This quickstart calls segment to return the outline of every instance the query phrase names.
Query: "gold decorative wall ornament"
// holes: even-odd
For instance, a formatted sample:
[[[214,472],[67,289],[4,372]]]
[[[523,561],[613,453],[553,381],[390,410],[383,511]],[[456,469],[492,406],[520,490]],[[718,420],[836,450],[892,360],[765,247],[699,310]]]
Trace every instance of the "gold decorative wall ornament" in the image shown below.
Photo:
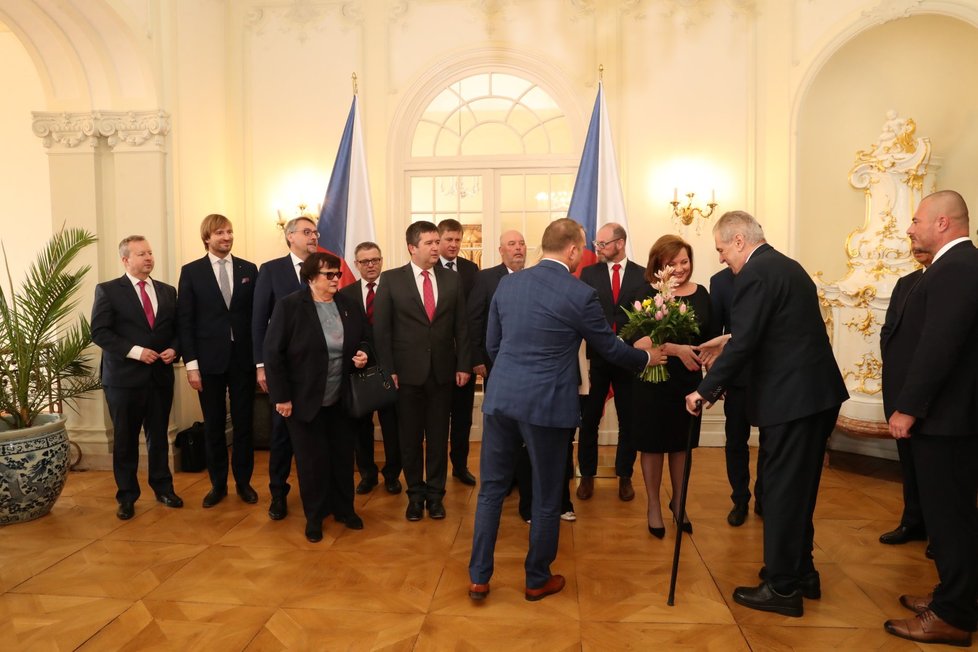
[[[850,392],[850,399],[842,407],[836,427],[847,433],[864,436],[885,426],[881,397],[881,355],[879,347],[879,329],[884,321],[893,287],[898,279],[917,268],[906,233],[916,206],[923,197],[923,187],[932,187],[936,164],[932,161],[930,140],[916,136],[916,123],[892,110],[887,112],[879,135],[872,145],[857,152],[848,176],[850,186],[865,195],[865,209],[861,225],[849,234],[844,244],[848,270],[842,279],[827,284],[819,274],[815,277],[821,304],[834,351]]]

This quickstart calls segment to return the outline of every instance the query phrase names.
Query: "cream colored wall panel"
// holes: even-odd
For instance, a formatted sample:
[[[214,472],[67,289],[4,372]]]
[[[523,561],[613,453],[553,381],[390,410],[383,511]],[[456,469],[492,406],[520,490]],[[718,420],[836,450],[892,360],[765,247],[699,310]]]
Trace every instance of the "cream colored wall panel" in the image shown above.
[[[978,79],[978,29],[954,18],[920,15],[868,29],[839,49],[820,71],[802,101],[798,125],[798,257],[810,272],[823,271],[826,282],[840,278],[846,270],[843,244],[850,231],[863,223],[863,195],[849,186],[847,175],[857,150],[867,148],[874,139],[888,109],[896,109],[902,116],[915,119],[918,136],[930,137],[934,155],[944,160],[937,181],[939,187],[958,189],[973,206],[978,205],[978,184],[973,173],[978,163],[978,87],[961,81]]]

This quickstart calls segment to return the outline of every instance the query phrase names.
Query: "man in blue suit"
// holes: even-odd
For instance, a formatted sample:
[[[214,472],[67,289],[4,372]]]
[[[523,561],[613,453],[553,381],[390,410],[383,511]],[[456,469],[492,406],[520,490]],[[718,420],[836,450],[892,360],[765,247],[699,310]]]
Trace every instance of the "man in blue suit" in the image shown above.
[[[584,234],[579,224],[565,217],[549,224],[542,237],[543,260],[535,267],[501,279],[491,304],[485,346],[493,362],[493,376],[506,380],[489,383],[483,404],[484,424],[480,473],[482,482],[478,499],[470,567],[469,597],[478,601],[488,595],[502,502],[511,483],[517,452],[525,441],[534,472],[530,543],[526,561],[526,600],[538,600],[562,590],[566,580],[560,575],[551,575],[550,566],[556,556],[559,533],[561,494],[569,437],[580,421],[578,389],[578,352],[582,338],[607,361],[638,373],[647,365],[664,363],[664,355],[631,348],[614,335],[604,316],[596,291],[571,275],[579,265],[584,247]]]
[[[268,261],[260,267],[254,291],[252,329],[253,356],[256,367],[258,385],[267,392],[264,364],[264,342],[269,320],[276,302],[285,296],[302,288],[304,284],[299,277],[298,268],[309,255],[317,251],[319,233],[314,222],[309,217],[296,217],[286,224],[285,233],[290,252],[286,256]],[[288,478],[291,471],[293,451],[285,421],[279,414],[273,412],[269,462],[269,485],[271,501],[268,513],[272,520],[282,520],[287,514],[287,495],[290,489]]]

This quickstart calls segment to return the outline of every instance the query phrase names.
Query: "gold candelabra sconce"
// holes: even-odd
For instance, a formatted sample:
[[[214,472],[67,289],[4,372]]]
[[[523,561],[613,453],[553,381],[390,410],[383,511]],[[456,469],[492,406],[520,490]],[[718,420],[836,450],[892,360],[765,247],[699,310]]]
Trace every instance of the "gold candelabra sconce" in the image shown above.
[[[284,215],[281,209],[277,210],[278,217],[276,221],[276,226],[284,233],[286,224],[292,219],[300,217],[305,217],[311,219],[314,223],[318,223],[321,206],[317,207],[317,211],[314,213],[307,210],[308,207],[304,202],[297,205],[298,211],[294,216],[288,217]]]
[[[696,225],[697,233],[699,233],[700,222],[706,220],[711,217],[715,209],[718,204],[715,200],[715,191],[711,191],[711,199],[706,205],[706,209],[694,205],[695,192],[689,192],[685,194],[686,202],[682,207],[678,192],[678,187],[674,191],[674,196],[671,202],[673,219],[679,224],[686,226],[690,225],[696,220]]]

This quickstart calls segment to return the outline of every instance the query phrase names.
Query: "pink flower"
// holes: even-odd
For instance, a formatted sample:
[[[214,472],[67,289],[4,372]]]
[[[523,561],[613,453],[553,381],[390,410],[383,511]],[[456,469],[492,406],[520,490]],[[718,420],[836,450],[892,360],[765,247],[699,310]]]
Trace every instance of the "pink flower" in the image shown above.
[[[642,311],[642,305],[640,301],[636,300],[633,305],[635,311],[638,312]]]
[[[663,306],[664,302],[663,298],[662,298],[661,294],[657,294],[654,299],[655,305],[660,308]]]
[[[687,310],[687,307],[685,303],[680,303],[679,310],[680,314],[686,314]]]
[[[655,318],[657,321],[661,321],[664,317],[664,313],[660,310],[655,313]]]

